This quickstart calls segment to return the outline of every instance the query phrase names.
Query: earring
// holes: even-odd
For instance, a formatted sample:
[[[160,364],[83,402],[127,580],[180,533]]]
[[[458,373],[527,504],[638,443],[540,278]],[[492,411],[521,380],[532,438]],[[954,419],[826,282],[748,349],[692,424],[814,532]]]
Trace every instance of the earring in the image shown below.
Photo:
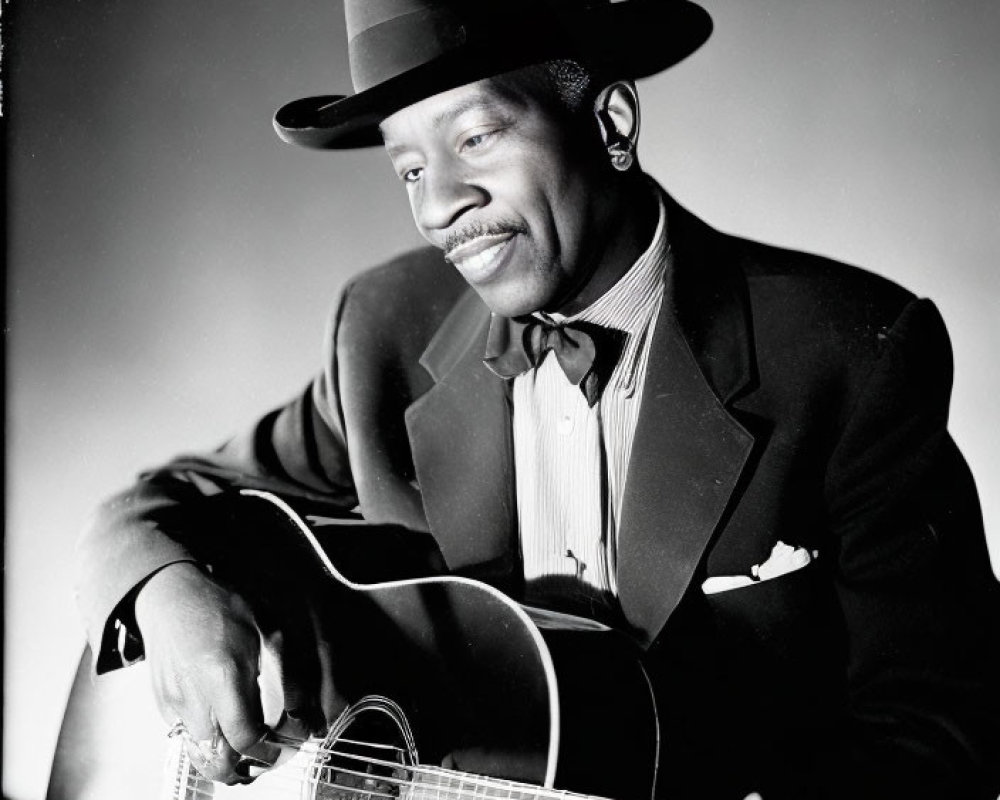
[[[632,165],[634,161],[633,142],[627,138],[623,137],[614,143],[608,146],[608,153],[610,157],[613,168],[621,172],[627,171]]]

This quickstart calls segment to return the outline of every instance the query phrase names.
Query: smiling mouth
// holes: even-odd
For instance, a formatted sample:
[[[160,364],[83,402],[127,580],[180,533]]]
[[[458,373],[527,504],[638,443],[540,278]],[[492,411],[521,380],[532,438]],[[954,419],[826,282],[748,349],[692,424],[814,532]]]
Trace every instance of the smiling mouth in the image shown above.
[[[500,258],[506,250],[516,234],[512,232],[481,236],[455,248],[446,254],[446,258],[451,263],[468,278],[482,280],[490,276],[500,262]]]

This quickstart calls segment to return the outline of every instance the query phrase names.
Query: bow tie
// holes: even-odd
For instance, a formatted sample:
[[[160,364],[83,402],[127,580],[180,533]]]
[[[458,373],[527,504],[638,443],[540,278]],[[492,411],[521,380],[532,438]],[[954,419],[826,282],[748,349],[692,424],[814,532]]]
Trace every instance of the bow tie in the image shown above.
[[[626,336],[624,332],[585,322],[562,324],[530,317],[506,318],[494,315],[491,319],[484,362],[489,369],[502,378],[514,378],[541,364],[548,352],[553,352],[567,379],[574,385],[578,386],[591,407],[596,403],[621,354]]]

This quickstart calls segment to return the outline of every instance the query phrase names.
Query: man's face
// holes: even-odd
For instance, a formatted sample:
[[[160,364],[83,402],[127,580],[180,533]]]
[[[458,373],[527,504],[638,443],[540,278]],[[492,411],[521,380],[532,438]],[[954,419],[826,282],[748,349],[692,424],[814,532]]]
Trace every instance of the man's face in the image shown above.
[[[492,310],[504,316],[516,316],[542,309],[555,310],[577,295],[600,264],[608,247],[609,193],[605,189],[607,166],[595,117],[572,118],[541,91],[520,91],[486,80],[441,93],[399,111],[382,122],[382,130],[396,173],[405,184],[417,228],[430,243],[444,250],[447,257]]]

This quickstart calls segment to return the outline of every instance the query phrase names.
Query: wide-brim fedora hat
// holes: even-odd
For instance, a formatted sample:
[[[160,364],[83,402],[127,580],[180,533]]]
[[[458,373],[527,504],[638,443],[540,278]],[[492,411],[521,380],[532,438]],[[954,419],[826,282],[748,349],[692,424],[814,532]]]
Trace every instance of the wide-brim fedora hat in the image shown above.
[[[354,94],[308,97],[283,105],[274,116],[274,127],[283,140],[311,148],[337,149],[373,146],[382,142],[378,126],[386,117],[415,102],[455,87],[532,64],[554,59],[575,59],[614,78],[637,79],[652,75],[681,61],[707,40],[713,27],[709,13],[689,0],[345,0],[349,61]]]

